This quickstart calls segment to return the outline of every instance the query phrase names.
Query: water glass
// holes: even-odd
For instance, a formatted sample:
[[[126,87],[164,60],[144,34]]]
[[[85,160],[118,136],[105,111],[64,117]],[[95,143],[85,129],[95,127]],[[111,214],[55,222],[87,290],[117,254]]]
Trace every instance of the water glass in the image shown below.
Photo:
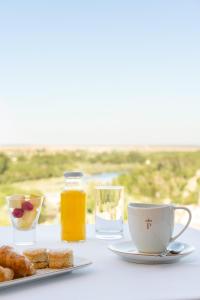
[[[95,190],[96,209],[95,210],[95,225],[96,237],[104,239],[118,239],[123,237],[123,226],[124,204],[124,188],[121,186],[97,186]]]
[[[8,204],[9,212],[11,220],[13,227],[13,240],[14,244],[19,245],[33,245],[36,241],[36,228],[38,221],[43,200],[43,197],[35,195],[13,195],[6,197]]]

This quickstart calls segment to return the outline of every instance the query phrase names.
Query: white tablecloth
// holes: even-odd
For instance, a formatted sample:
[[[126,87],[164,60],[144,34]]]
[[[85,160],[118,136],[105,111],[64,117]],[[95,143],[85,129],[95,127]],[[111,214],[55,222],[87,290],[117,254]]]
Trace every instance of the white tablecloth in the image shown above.
[[[194,245],[196,249],[195,253],[175,264],[151,265],[134,264],[124,261],[106,248],[109,242],[95,239],[92,231],[94,228],[90,226],[88,232],[88,238],[86,242],[74,244],[73,248],[76,255],[88,258],[94,262],[90,267],[57,277],[52,278],[25,284],[0,290],[0,300],[53,300],[58,299],[79,300],[104,300],[111,299],[116,300],[120,299],[151,300],[163,299],[168,300],[186,299],[190,300],[195,299],[200,299],[200,231],[189,228],[182,236],[181,241]],[[53,247],[63,245],[59,240],[60,235],[58,226],[46,226],[42,225],[38,227],[38,246]],[[11,243],[11,228],[0,228],[0,244]]]

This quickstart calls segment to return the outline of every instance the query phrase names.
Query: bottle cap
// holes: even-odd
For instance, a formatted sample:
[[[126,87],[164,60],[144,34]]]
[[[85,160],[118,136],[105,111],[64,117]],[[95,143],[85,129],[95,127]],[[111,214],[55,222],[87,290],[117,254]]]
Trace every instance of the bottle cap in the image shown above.
[[[82,177],[85,175],[81,172],[73,171],[69,172],[65,172],[64,175],[65,178],[75,178],[78,177],[76,178]]]

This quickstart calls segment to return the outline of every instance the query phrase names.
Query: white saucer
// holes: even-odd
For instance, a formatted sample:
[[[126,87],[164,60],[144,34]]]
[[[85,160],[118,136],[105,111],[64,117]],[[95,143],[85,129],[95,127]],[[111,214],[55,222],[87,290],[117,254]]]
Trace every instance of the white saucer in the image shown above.
[[[150,254],[142,253],[138,252],[138,251],[132,242],[133,241],[121,241],[108,246],[109,249],[113,252],[121,257],[126,260],[134,263],[145,264],[156,264],[169,263],[173,263],[178,261],[182,258],[192,253],[195,249],[194,247],[185,243],[180,243],[183,244],[184,248],[179,254],[170,254],[170,253],[164,256],[160,256],[159,254]]]

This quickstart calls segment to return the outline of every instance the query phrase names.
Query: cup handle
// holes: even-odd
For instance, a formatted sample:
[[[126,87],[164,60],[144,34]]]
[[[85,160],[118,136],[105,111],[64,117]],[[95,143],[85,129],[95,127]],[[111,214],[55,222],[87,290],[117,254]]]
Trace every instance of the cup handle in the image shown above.
[[[186,224],[182,230],[175,236],[170,239],[170,243],[171,242],[175,240],[186,230],[190,223],[192,218],[192,216],[191,212],[188,208],[179,206],[177,207],[172,208],[175,210],[182,209],[186,211],[187,211],[187,212],[189,216],[188,215],[188,220]]]

